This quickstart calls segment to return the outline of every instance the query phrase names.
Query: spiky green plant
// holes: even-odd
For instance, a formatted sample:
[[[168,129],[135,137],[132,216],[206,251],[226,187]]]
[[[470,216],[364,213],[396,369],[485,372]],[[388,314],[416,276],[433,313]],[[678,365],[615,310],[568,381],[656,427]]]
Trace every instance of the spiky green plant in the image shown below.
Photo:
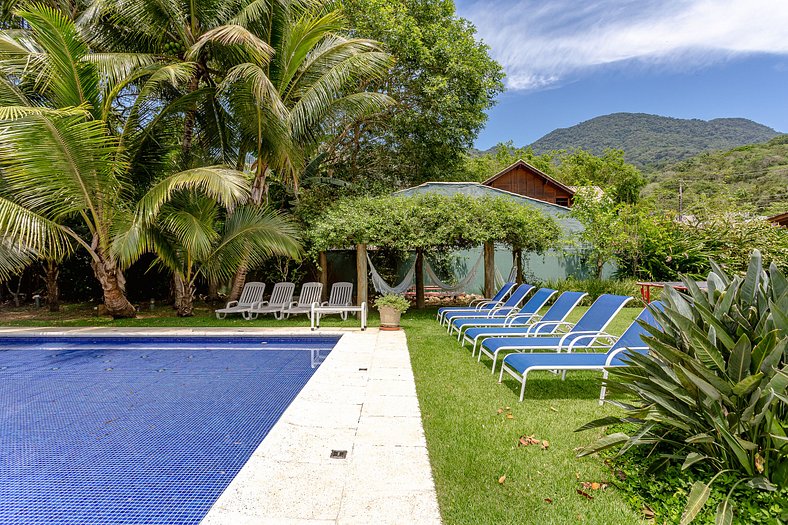
[[[611,447],[619,447],[618,454],[624,454],[633,447],[645,445],[654,448],[656,458],[651,468],[656,469],[672,461],[681,460],[683,470],[703,463],[717,473],[707,482],[697,482],[693,485],[681,522],[691,523],[710,495],[710,485],[721,472],[734,471],[742,477],[739,482],[759,490],[771,490],[788,485],[788,279],[774,264],[765,272],[758,250],[752,253],[747,275],[730,277],[714,262],[703,291],[693,280],[685,279],[686,294],[667,287],[663,295],[664,311],[654,313],[663,330],[649,328],[649,354],[632,354],[630,365],[611,371],[610,388],[636,398],[635,403],[615,403],[625,409],[625,417],[608,417],[591,422],[579,430],[622,422],[635,423],[639,428],[631,435],[620,432],[608,435],[583,451],[581,456]],[[731,523],[733,512],[729,494],[717,509],[717,524]]]

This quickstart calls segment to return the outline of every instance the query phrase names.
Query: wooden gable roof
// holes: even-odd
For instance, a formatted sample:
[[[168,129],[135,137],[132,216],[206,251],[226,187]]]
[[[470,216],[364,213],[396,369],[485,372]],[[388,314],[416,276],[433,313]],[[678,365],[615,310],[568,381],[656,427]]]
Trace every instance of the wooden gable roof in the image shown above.
[[[574,189],[554,179],[538,169],[522,160],[519,160],[482,183],[483,185],[514,193],[546,202],[567,207],[572,205],[575,193]]]
[[[521,159],[520,159],[481,183],[490,186],[494,186],[494,182],[502,177],[519,168],[523,169],[535,176],[540,178],[546,182],[563,190],[572,195],[575,195],[575,190],[570,187],[565,185],[533,166]]]

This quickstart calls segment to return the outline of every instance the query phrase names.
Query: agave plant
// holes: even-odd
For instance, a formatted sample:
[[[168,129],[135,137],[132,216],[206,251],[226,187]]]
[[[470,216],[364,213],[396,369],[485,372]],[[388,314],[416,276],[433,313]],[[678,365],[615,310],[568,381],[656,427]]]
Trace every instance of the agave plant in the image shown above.
[[[649,354],[632,354],[629,366],[611,371],[609,387],[636,399],[634,403],[618,403],[626,412],[624,418],[608,417],[591,422],[579,430],[623,422],[637,424],[637,431],[630,435],[621,432],[608,435],[583,451],[582,456],[610,447],[619,447],[618,453],[623,454],[633,447],[644,445],[655,448],[657,458],[650,468],[656,469],[671,461],[681,460],[683,470],[703,463],[717,473],[707,482],[697,481],[692,487],[681,523],[691,523],[710,495],[710,485],[720,473],[732,471],[740,474],[741,482],[754,489],[771,490],[788,485],[788,279],[775,265],[764,271],[760,252],[753,251],[746,275],[730,277],[714,262],[703,291],[691,280],[685,278],[686,294],[667,287],[663,296],[664,312],[653,312],[662,329],[649,328]],[[729,494],[717,509],[716,522],[722,524],[731,523],[733,512]]]

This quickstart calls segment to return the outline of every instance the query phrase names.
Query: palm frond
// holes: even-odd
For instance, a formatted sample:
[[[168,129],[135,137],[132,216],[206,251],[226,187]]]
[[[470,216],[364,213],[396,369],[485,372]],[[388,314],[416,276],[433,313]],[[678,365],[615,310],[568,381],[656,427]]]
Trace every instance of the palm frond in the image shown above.
[[[144,223],[149,223],[155,220],[162,206],[171,200],[176,192],[180,190],[191,190],[203,193],[208,196],[215,199],[224,206],[233,206],[247,199],[249,194],[248,186],[244,173],[220,166],[211,166],[192,169],[184,171],[171,175],[154,185],[138,203],[137,212],[138,219]]]
[[[252,267],[261,265],[267,258],[276,255],[297,258],[301,256],[301,247],[297,228],[288,217],[281,213],[262,207],[245,205],[237,208],[226,219],[220,243],[216,246],[211,255],[200,267],[200,272],[210,279],[225,280],[230,278],[241,264],[245,263]]]
[[[86,104],[98,111],[100,98],[98,77],[95,65],[82,60],[88,53],[88,48],[78,31],[75,24],[56,9],[43,5],[34,4],[19,13],[30,26],[32,36],[37,44],[41,46],[47,65],[46,87],[51,91],[57,107],[74,107]]]
[[[223,46],[239,46],[247,51],[256,64],[262,65],[269,61],[274,52],[270,45],[242,26],[238,25],[224,25],[206,31],[189,49],[186,54],[187,60],[196,60],[199,56],[206,45],[211,44],[215,44]]]
[[[26,257],[32,255],[55,258],[61,258],[72,251],[72,240],[78,240],[74,234],[69,229],[18,204],[4,197],[0,197],[0,238],[4,242],[11,242],[20,253],[20,257]],[[14,261],[22,261],[9,253],[9,260],[7,264],[9,268],[13,265]]]
[[[99,201],[108,206],[120,190],[120,184],[116,174],[126,169],[125,163],[116,157],[117,140],[111,136],[102,121],[86,121],[78,110],[71,109],[53,114],[29,114],[15,120],[6,120],[0,128],[0,164],[8,191],[13,193],[16,202],[45,216],[55,219],[71,214],[88,210],[94,221],[99,223],[101,213]]]

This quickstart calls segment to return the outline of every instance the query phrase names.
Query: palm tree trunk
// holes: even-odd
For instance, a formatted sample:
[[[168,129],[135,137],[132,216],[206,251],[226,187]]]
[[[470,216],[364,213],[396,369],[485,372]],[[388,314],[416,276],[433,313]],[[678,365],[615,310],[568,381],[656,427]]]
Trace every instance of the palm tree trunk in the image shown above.
[[[258,158],[256,169],[256,175],[251,187],[250,203],[258,205],[262,205],[267,198],[267,185],[266,178],[268,167],[267,163],[263,162]],[[228,300],[238,300],[244,287],[248,269],[246,262],[243,262],[237,270],[233,278],[230,294]]]
[[[190,152],[193,140],[194,130],[194,126],[196,118],[196,108],[192,107],[186,113],[184,119],[184,133],[182,147],[182,151],[186,165],[188,165]],[[197,90],[199,86],[199,77],[195,74],[189,81],[188,88],[187,88],[190,93]]]
[[[130,303],[125,294],[125,280],[120,269],[118,269],[114,261],[108,260],[99,254],[99,260],[92,260],[91,264],[96,278],[102,286],[104,302],[108,314],[116,319],[121,318],[133,318],[137,315],[134,306]]]
[[[231,289],[228,299],[228,301],[233,301],[238,300],[242,292],[245,282],[248,271],[246,263],[242,263],[236,272],[235,276],[233,278]]]
[[[193,287],[188,283],[179,275],[175,275],[173,280],[175,295],[175,305],[178,317],[190,317],[194,315],[193,299],[194,293]]]
[[[45,263],[47,298],[47,304],[50,312],[56,312],[60,311],[59,300],[59,288],[58,283],[59,267],[57,262],[49,260],[45,262]]]

